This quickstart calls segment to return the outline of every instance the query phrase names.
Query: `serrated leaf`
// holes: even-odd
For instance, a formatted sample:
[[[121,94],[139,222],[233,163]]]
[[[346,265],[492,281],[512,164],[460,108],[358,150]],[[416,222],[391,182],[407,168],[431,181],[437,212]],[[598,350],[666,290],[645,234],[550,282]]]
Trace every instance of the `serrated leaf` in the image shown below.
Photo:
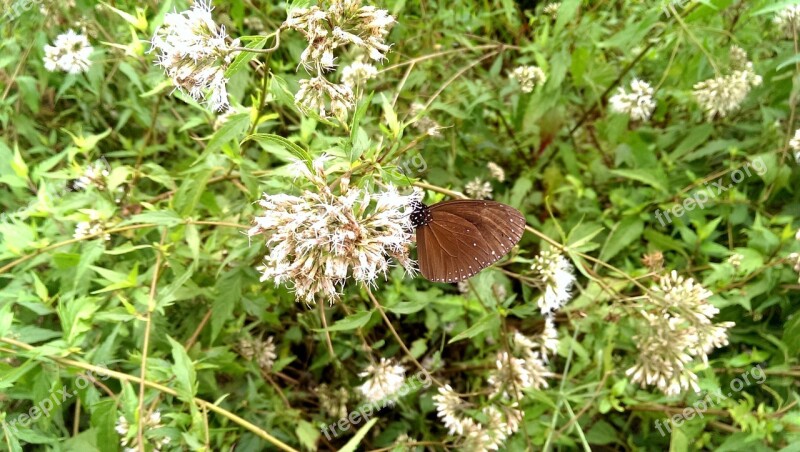
[[[172,369],[176,384],[176,390],[181,398],[185,401],[191,401],[196,393],[196,375],[193,362],[192,362],[182,344],[167,336],[168,341],[171,345],[173,362]]]

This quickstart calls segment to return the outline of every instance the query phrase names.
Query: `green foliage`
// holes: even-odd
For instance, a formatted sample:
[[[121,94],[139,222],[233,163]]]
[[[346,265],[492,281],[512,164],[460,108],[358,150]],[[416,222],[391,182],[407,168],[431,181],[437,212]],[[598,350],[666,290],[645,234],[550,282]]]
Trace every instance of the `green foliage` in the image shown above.
[[[434,396],[442,383],[470,395],[469,417],[487,423],[482,407],[497,401],[486,382],[516,331],[536,337],[545,325],[538,304],[544,283],[530,269],[535,257],[555,244],[575,267],[578,279],[571,301],[554,316],[559,345],[548,361],[547,387],[526,391],[516,407],[525,413],[519,431],[504,441],[504,450],[577,449],[794,451],[800,438],[798,391],[800,332],[798,266],[798,161],[791,143],[797,127],[800,68],[796,28],[788,31],[773,19],[796,1],[565,0],[553,17],[539,1],[388,0],[380,4],[399,20],[386,39],[392,46],[376,78],[356,90],[357,103],[345,119],[300,112],[294,96],[308,75],[299,63],[307,41],[297,31],[280,29],[289,7],[317,2],[217,1],[212,15],[242,47],[263,52],[239,52],[225,70],[233,111],[222,116],[173,86],[153,60],[147,44],[170,11],[185,9],[185,2],[14,1],[7,5],[0,45],[0,415],[0,450],[120,450],[143,443],[143,450],[419,450],[461,447],[437,417]],[[508,258],[470,279],[467,288],[429,282],[394,268],[372,288],[347,281],[336,304],[320,299],[315,307],[296,302],[291,285],[262,281],[258,268],[267,252],[262,236],[248,237],[262,193],[299,195],[308,188],[298,176],[298,162],[310,172],[320,155],[330,156],[332,190],[344,179],[367,191],[393,184],[407,194],[413,185],[424,189],[428,205],[464,191],[472,180],[489,181],[494,199],[522,210],[531,228]],[[640,306],[672,269],[710,290],[716,323],[733,322],[726,344],[687,364],[702,391],[668,396],[654,387],[641,387],[625,372],[643,357],[640,348],[648,329]],[[403,364],[408,379],[424,364],[434,381],[330,439],[322,429],[341,420],[324,405],[321,385],[348,393],[347,413],[361,406],[360,372],[383,357]],[[728,116],[709,119],[692,94],[696,83],[732,72],[731,44],[744,48],[762,80]],[[45,46],[72,27],[87,35],[93,48],[89,70],[75,75],[44,68]],[[643,122],[614,111],[609,100],[636,77],[655,87],[653,116]],[[542,68],[547,78],[528,93],[510,75],[519,65]],[[107,171],[102,183],[78,189],[75,183],[90,164]],[[358,54],[351,49],[338,54],[336,63],[346,67]],[[489,161],[505,169],[505,180],[490,178]],[[72,237],[80,223],[100,228]],[[33,415],[50,399],[48,414]],[[274,344],[270,365],[260,362]]]

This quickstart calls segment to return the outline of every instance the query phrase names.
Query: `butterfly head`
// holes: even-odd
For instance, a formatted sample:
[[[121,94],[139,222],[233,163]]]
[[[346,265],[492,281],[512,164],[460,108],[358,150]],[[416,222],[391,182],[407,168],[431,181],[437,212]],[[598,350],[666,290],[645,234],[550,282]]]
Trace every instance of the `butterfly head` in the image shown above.
[[[433,220],[429,208],[424,203],[417,201],[412,201],[410,205],[411,211],[410,218],[412,226],[415,228],[429,224]]]

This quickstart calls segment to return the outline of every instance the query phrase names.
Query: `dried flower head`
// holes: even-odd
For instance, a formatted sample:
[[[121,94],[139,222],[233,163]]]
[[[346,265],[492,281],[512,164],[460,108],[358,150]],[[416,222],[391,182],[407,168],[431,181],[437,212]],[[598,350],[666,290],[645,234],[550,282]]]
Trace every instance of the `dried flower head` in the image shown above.
[[[538,305],[543,315],[549,315],[556,311],[566,304],[571,298],[570,292],[575,281],[574,268],[565,257],[554,249],[543,252],[535,258],[531,268],[541,278],[544,285],[544,290],[542,295],[538,300]]]
[[[491,199],[493,190],[492,186],[489,182],[485,182],[478,177],[466,184],[465,193],[470,197],[474,199]]]
[[[70,30],[65,33],[58,35],[53,45],[46,45],[44,48],[45,55],[43,59],[45,69],[51,72],[60,71],[76,74],[88,71],[91,64],[90,56],[94,49],[90,45],[88,39],[85,35],[76,33],[74,30]]]
[[[629,115],[634,121],[647,121],[650,117],[656,106],[656,102],[653,98],[654,90],[649,83],[634,78],[630,85],[631,92],[627,92],[624,88],[620,87],[615,95],[609,99],[609,103],[611,110],[615,112]]]
[[[340,387],[336,389],[329,387],[326,383],[318,386],[314,391],[317,395],[322,411],[332,418],[340,419],[344,418],[348,415],[347,402],[349,401],[350,391],[344,387]]]
[[[440,124],[428,116],[420,116],[420,114],[424,112],[425,109],[423,104],[418,103],[413,103],[409,110],[409,115],[413,117],[419,116],[413,123],[414,126],[418,131],[431,137],[440,137],[442,128]]]
[[[358,376],[368,379],[361,385],[357,389],[368,402],[377,402],[382,400],[389,399],[403,386],[404,382],[405,369],[400,365],[395,363],[382,357],[380,363],[372,363]]]
[[[259,339],[243,339],[239,341],[238,348],[240,355],[249,361],[255,359],[262,371],[267,372],[271,371],[277,357],[275,344],[273,342],[273,337],[269,336],[266,341]]]
[[[463,412],[470,406],[458,396],[448,384],[438,390],[439,394],[432,397],[438,414],[450,434],[459,436],[458,450],[471,451],[480,451],[497,450],[509,436],[514,434],[518,429],[524,414],[516,408],[517,404],[513,403],[510,407],[490,405],[481,409],[482,417],[486,420],[480,423],[469,417]]]
[[[718,313],[718,309],[706,301],[713,294],[690,278],[683,278],[673,271],[667,276],[662,278],[659,284],[647,296],[647,301],[639,310],[645,321],[642,333],[634,338],[639,352],[637,363],[626,371],[633,381],[643,386],[654,385],[668,396],[677,395],[686,390],[699,391],[697,377],[688,367],[698,357],[707,364],[708,355],[713,349],[727,345],[727,329],[735,326],[733,322],[712,323],[713,317]]]
[[[509,75],[510,79],[515,80],[519,83],[521,91],[525,93],[529,93],[532,92],[535,86],[542,85],[546,80],[546,76],[543,70],[537,66],[519,66],[512,71]]]
[[[747,62],[744,69],[733,71],[730,75],[720,76],[698,83],[694,85],[694,97],[706,113],[707,119],[710,121],[716,118],[723,118],[738,109],[752,88],[762,83],[762,78],[754,72],[752,63]]]
[[[315,303],[315,295],[319,295],[333,303],[339,296],[336,286],[342,286],[348,277],[367,285],[373,284],[378,276],[386,274],[393,259],[410,273],[414,272],[413,262],[408,255],[408,248],[411,241],[410,203],[421,196],[416,192],[407,196],[400,195],[392,185],[380,192],[373,193],[367,188],[352,187],[344,179],[337,195],[327,184],[327,177],[323,166],[324,158],[314,161],[313,171],[300,164],[303,175],[313,186],[299,197],[286,194],[266,195],[258,202],[264,209],[264,215],[255,218],[256,225],[247,232],[250,237],[265,233],[270,252],[260,269],[263,273],[261,280],[273,280],[276,284],[291,283],[298,299],[310,304]]]
[[[162,26],[157,29],[151,41],[152,47],[158,54],[156,64],[162,67],[175,86],[187,93],[196,100],[206,100],[211,109],[217,111],[226,111],[230,106],[228,98],[226,71],[236,54],[235,48],[239,46],[239,39],[234,40],[229,44],[227,35],[223,26],[219,26],[215,23],[211,14],[212,8],[208,0],[196,0],[188,11],[166,14]]]
[[[664,259],[663,253],[657,250],[643,256],[641,260],[642,264],[646,266],[650,271],[655,272],[659,272],[663,269]]]
[[[503,168],[497,164],[493,162],[487,163],[487,167],[492,177],[499,182],[505,182],[505,172]]]
[[[330,117],[329,112],[339,119],[344,120],[347,116],[350,109],[354,107],[355,103],[355,98],[350,86],[346,84],[336,84],[329,82],[323,75],[309,79],[300,80],[299,85],[300,87],[295,96],[295,102],[299,109],[305,113],[313,112],[317,114],[322,118],[326,118]]]

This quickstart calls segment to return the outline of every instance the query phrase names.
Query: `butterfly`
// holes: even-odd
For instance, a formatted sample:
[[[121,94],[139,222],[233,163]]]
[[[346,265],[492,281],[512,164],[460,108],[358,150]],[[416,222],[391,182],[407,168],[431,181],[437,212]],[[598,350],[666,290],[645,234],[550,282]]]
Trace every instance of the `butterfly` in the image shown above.
[[[519,210],[498,202],[481,200],[449,200],[429,206],[415,200],[411,206],[410,222],[416,230],[419,269],[424,277],[433,282],[458,282],[468,278],[496,262],[513,248],[520,241],[526,225],[525,218]]]

